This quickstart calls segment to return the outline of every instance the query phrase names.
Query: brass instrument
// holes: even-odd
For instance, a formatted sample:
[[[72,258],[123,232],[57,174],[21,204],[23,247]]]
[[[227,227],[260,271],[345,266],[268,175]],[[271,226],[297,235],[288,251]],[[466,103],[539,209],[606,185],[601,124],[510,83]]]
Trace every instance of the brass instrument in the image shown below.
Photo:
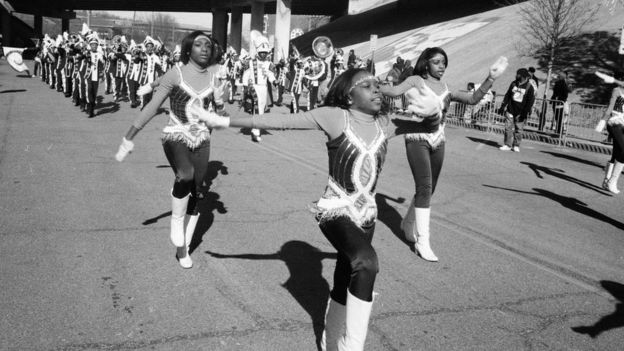
[[[312,48],[315,55],[320,58],[323,59],[327,58],[333,55],[334,50],[333,45],[331,41],[328,37],[324,36],[319,36],[313,40],[312,44]]]

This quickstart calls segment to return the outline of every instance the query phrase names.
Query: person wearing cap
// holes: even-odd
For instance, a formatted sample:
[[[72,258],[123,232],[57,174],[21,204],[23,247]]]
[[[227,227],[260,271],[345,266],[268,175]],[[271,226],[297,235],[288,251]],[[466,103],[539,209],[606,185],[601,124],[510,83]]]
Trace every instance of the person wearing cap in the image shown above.
[[[257,53],[255,58],[250,61],[248,69],[243,73],[243,85],[249,89],[253,89],[257,98],[255,102],[257,109],[255,114],[260,115],[264,114],[268,99],[268,89],[267,82],[272,84],[275,80],[275,76],[272,67],[272,63],[268,60],[268,56],[270,49],[268,39],[258,32],[254,30],[252,33],[252,41],[255,47]],[[261,141],[261,134],[259,129],[253,128],[251,131],[253,141],[257,142]]]
[[[89,115],[89,117],[94,117],[95,115],[94,111],[97,101],[96,101],[99,83],[104,73],[104,56],[99,45],[99,39],[97,35],[91,35],[88,40],[90,50],[86,59],[87,65],[85,74],[86,92],[86,111]]]
[[[142,68],[140,81],[139,82],[140,86],[148,85],[154,82],[158,75],[162,75],[162,64],[160,58],[155,52],[157,42],[148,35],[143,43],[145,49],[144,64]],[[152,98],[153,94],[151,91],[142,96],[143,103],[141,107],[145,107]]]
[[[530,81],[530,76],[529,71],[525,68],[519,68],[516,73],[516,78],[510,85],[505,95],[498,113],[505,116],[505,122],[504,143],[499,149],[502,151],[509,151],[520,152],[519,148],[521,141],[524,124],[530,112],[535,100],[535,91],[533,85]]]

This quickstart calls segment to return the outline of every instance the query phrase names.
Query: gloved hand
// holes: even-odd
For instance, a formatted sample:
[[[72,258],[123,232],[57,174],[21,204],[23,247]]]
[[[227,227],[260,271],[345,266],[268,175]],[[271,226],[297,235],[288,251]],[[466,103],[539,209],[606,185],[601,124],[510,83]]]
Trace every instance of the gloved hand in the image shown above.
[[[115,156],[115,158],[118,162],[122,162],[128,154],[132,152],[134,148],[134,144],[132,141],[128,140],[124,137],[122,140],[122,142],[119,147],[118,151]]]
[[[137,90],[137,95],[142,96],[150,93],[153,89],[150,83],[147,84],[142,86]]]
[[[493,81],[494,80],[501,76],[506,69],[508,65],[508,61],[506,57],[502,56],[497,59],[497,61],[490,67],[489,74],[489,79],[490,77]]]
[[[189,109],[191,113],[206,124],[209,128],[220,129],[229,127],[230,121],[230,117],[223,117],[219,115],[214,112],[208,111],[204,109],[197,105],[192,105]]]

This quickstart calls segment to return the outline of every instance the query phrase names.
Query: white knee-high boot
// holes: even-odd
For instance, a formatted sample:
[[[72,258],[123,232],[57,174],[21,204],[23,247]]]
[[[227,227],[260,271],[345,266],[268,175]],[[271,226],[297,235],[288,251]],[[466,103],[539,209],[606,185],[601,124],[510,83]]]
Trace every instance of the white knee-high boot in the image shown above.
[[[430,208],[415,208],[416,227],[417,237],[417,241],[415,247],[421,257],[427,261],[436,262],[438,261],[438,257],[435,255],[430,246]]]
[[[415,224],[416,220],[415,215],[415,200],[412,196],[412,200],[408,209],[401,223],[401,228],[405,236],[405,239],[410,242],[416,242],[415,231]]]
[[[198,221],[199,215],[199,213],[194,215],[188,215],[187,213],[185,220],[185,244],[188,250],[189,247],[191,243],[196,226]]]
[[[325,324],[320,345],[322,351],[338,351],[338,339],[343,336],[345,331],[346,313],[346,306],[339,303],[330,297],[328,301],[325,317]]]
[[[605,174],[602,186],[603,188],[608,190],[608,182],[611,177],[613,173],[613,171],[614,163],[608,162],[607,163],[604,168]]]
[[[180,199],[179,199],[172,195],[172,203],[171,226],[170,239],[174,246],[179,247],[183,247],[185,244],[185,217],[190,194]]]
[[[354,296],[349,291],[347,292],[346,311],[346,330],[344,335],[338,341],[338,351],[363,351],[373,302],[364,301]]]
[[[608,182],[608,190],[613,193],[617,195],[620,191],[617,188],[617,184],[619,177],[622,172],[624,168],[624,163],[619,163],[621,162],[615,161],[613,169],[612,174]]]

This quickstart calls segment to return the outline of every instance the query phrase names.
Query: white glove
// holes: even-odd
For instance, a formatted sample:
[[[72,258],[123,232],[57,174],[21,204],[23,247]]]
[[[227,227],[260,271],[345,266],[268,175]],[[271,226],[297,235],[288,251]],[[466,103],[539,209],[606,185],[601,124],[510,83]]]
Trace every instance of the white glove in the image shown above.
[[[615,82],[615,78],[607,75],[598,71],[596,71],[595,74],[600,78],[607,84],[611,84]]]
[[[595,128],[595,131],[600,133],[601,132],[603,131],[606,125],[606,120],[602,119],[602,121],[601,119]]]
[[[494,80],[500,77],[506,69],[508,65],[508,61],[506,57],[502,56],[497,59],[497,61],[490,67],[489,74],[489,78],[494,79]]]
[[[132,141],[128,140],[124,137],[122,140],[122,142],[119,147],[118,151],[115,156],[115,158],[118,162],[122,162],[129,153],[131,153],[134,148],[134,144]]]
[[[221,129],[229,127],[230,122],[230,118],[226,117],[220,116],[214,112],[208,111],[196,105],[191,105],[190,110],[191,114],[195,116],[200,120],[204,122],[209,128],[217,129]]]
[[[148,84],[141,86],[137,91],[137,95],[142,96],[150,93],[154,89],[150,86],[152,85],[148,83]]]

